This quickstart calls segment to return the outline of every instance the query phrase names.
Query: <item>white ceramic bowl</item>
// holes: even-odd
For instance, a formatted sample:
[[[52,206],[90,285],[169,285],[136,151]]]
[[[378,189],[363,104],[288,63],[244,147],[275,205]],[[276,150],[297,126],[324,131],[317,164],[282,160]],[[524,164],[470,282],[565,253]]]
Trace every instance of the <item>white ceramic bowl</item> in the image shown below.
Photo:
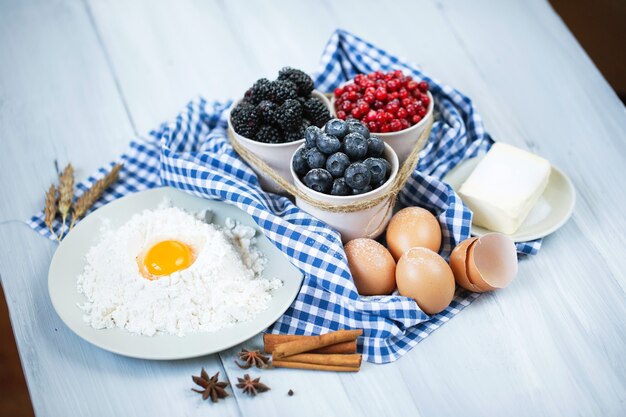
[[[415,146],[421,134],[425,129],[428,121],[433,118],[434,101],[432,95],[429,90],[427,94],[430,100],[429,105],[427,109],[427,113],[420,122],[406,129],[395,132],[383,133],[371,133],[374,135],[379,137],[393,148],[397,155],[400,164],[403,164]],[[335,102],[335,97],[333,96],[331,100],[331,113],[336,117]]]
[[[228,121],[228,128],[234,137],[243,147],[252,152],[260,158],[279,174],[288,181],[291,177],[290,171],[291,159],[297,148],[304,143],[304,137],[300,140],[288,143],[274,144],[263,143],[252,140],[240,135],[234,131],[231,121],[230,113],[241,100],[241,99],[234,102],[229,110]],[[261,186],[265,191],[277,193],[284,192],[283,188],[265,174],[259,171],[255,166],[250,167],[257,173]],[[312,96],[322,100],[332,114],[332,109],[329,101],[326,96],[314,89]]]
[[[295,202],[298,207],[322,221],[339,232],[344,242],[354,239],[364,237],[376,238],[383,233],[392,215],[392,210],[388,208],[388,199],[375,206],[365,210],[346,213],[327,211],[311,205],[296,195]],[[393,149],[386,143],[384,156],[391,164],[392,171],[388,180],[379,188],[363,194],[351,196],[338,196],[320,193],[309,188],[301,181],[290,163],[290,169],[294,184],[298,190],[319,201],[339,206],[367,200],[388,193],[392,186],[398,173],[399,165],[398,159]]]

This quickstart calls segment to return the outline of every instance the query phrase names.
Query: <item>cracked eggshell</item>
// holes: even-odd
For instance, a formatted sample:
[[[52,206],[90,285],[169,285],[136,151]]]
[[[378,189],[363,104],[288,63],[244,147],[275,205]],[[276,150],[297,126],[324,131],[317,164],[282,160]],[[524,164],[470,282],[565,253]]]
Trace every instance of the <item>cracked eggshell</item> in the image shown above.
[[[455,280],[458,285],[467,290],[474,292],[482,292],[482,290],[473,284],[469,279],[467,271],[468,267],[467,263],[468,253],[469,250],[478,239],[477,237],[470,237],[457,245],[451,253],[449,263],[454,275]]]
[[[514,242],[507,236],[497,233],[491,233],[478,238],[469,238],[457,245],[450,256],[450,265],[458,285],[465,289],[475,292],[484,292],[507,287],[517,274],[517,252]]]
[[[475,244],[470,247],[468,253],[468,277],[471,282],[478,287],[486,291],[504,288],[510,284],[517,274],[518,268],[516,247],[514,241],[508,236],[498,233],[491,233],[483,236],[478,239]]]

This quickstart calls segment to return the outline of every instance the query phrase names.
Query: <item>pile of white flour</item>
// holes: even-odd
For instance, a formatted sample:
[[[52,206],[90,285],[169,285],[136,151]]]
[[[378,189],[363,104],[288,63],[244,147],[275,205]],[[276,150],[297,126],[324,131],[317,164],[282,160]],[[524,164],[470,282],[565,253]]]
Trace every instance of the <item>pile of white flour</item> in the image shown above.
[[[87,263],[82,274],[78,277],[77,288],[89,300],[79,306],[84,312],[84,320],[97,329],[119,327],[131,332],[150,336],[160,332],[182,336],[190,332],[213,331],[252,319],[268,307],[272,290],[283,286],[279,279],[265,279],[261,276],[266,260],[255,245],[255,230],[229,219],[224,227],[219,227],[201,220],[206,214],[195,216],[183,210],[165,205],[155,210],[147,210],[134,216],[116,231],[104,224],[101,241],[89,250],[86,257]],[[180,241],[192,248],[196,258],[191,267],[151,281],[140,275],[137,259],[148,248],[161,241],[172,239]]]

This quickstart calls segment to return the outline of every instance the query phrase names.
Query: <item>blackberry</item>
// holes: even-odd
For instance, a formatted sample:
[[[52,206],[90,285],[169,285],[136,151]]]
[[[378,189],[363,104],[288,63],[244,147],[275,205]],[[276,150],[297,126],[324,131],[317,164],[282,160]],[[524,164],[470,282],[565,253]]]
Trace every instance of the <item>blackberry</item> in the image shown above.
[[[312,97],[305,101],[303,110],[304,116],[308,118],[314,126],[320,127],[324,126],[330,119],[330,114],[328,109],[322,101],[314,97]]]
[[[253,86],[247,91],[244,97],[248,99],[252,104],[258,104],[262,101],[268,99],[270,96],[270,91],[272,84],[269,80],[265,78],[261,78],[255,82]]]
[[[285,132],[293,132],[298,130],[302,124],[302,108],[299,102],[293,99],[288,99],[276,110],[276,122]]]
[[[296,86],[293,82],[284,80],[271,81],[268,90],[267,97],[263,97],[270,100],[276,104],[280,105],[289,99],[297,99],[297,90]]]
[[[259,118],[255,106],[245,102],[240,102],[233,110],[231,116],[231,121],[235,132],[247,138],[254,138],[259,128],[258,123]]]
[[[285,142],[291,142],[299,140],[305,138],[306,128],[306,127],[303,123],[300,127],[293,132],[284,132]]]
[[[269,143],[273,144],[278,143],[282,143],[284,139],[281,131],[277,128],[271,125],[262,125],[256,134],[255,139],[256,141],[264,143]]]
[[[296,85],[297,89],[299,95],[303,97],[309,97],[311,93],[314,88],[314,83],[310,76],[300,70],[288,67],[285,67],[279,71],[278,80],[287,80],[292,82]]]
[[[262,100],[257,106],[257,112],[259,116],[261,122],[268,124],[275,124],[276,122],[275,115],[277,107],[274,103],[268,100]]]

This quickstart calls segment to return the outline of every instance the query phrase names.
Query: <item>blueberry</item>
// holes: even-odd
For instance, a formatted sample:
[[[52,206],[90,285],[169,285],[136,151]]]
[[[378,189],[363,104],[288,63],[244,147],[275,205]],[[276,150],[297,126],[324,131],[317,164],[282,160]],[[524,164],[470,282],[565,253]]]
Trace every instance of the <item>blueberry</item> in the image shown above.
[[[364,163],[358,162],[352,164],[346,169],[345,173],[345,177],[346,184],[352,188],[357,189],[362,189],[370,184],[371,176],[370,170],[368,168]]]
[[[349,156],[351,160],[355,161],[360,159],[364,157],[367,153],[368,149],[368,145],[367,141],[361,134],[357,133],[350,133],[344,137],[343,148],[344,152]]]
[[[334,153],[338,151],[341,147],[341,143],[337,137],[324,133],[322,133],[317,139],[317,148],[323,153],[329,155]]]
[[[369,158],[364,161],[364,164],[369,168],[371,175],[371,183],[378,183],[385,180],[386,175],[387,167],[384,159],[380,158]]]
[[[305,147],[308,148],[312,148],[316,146],[316,143],[317,139],[322,133],[321,129],[316,126],[308,126],[305,131]]]
[[[367,140],[370,136],[370,132],[366,125],[364,124],[360,121],[356,119],[348,119],[347,121],[349,132],[350,133],[358,133],[365,137]]]
[[[385,159],[383,159],[384,162],[386,166],[386,171],[385,180],[389,178],[391,175],[392,167],[390,162]]]
[[[383,180],[378,183],[374,184],[372,184],[372,188],[375,189],[380,188],[384,183],[385,185],[386,180]]]
[[[307,149],[301,146],[294,154],[292,162],[293,168],[296,173],[300,176],[304,175],[308,172],[309,168],[307,160]]]
[[[367,192],[372,191],[373,189],[371,185],[367,185],[367,186],[361,189],[352,189],[352,194],[354,195],[363,194]]]
[[[331,175],[326,169],[316,168],[309,171],[304,177],[304,182],[306,186],[318,192],[325,193],[329,193],[333,184],[333,179]]]
[[[319,168],[323,168],[326,163],[326,156],[322,153],[316,148],[312,148],[308,150],[306,157],[308,165],[310,169]]]
[[[335,195],[342,196],[350,195],[352,192],[351,188],[347,186],[347,185],[344,178],[338,178],[334,180],[331,191],[331,195]]]
[[[368,140],[368,155],[371,157],[381,157],[383,154],[385,149],[384,144],[384,143],[381,139],[376,136],[370,136]]]
[[[350,160],[348,156],[340,151],[329,156],[326,162],[326,169],[330,172],[333,177],[338,178],[343,176],[346,169],[350,164]]]
[[[342,138],[349,133],[349,129],[347,123],[340,119],[332,119],[327,122],[324,129],[327,134],[335,136],[338,138]]]

